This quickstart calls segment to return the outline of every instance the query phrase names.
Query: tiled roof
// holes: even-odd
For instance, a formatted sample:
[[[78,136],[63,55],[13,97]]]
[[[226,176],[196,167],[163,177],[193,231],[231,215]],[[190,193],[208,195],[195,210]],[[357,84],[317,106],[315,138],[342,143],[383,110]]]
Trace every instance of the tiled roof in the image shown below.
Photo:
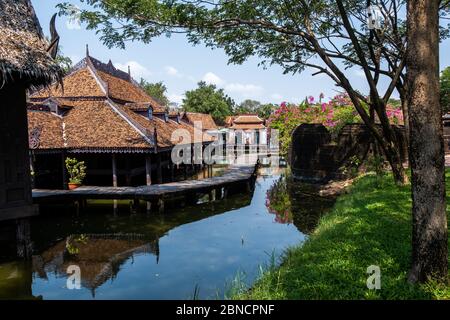
[[[29,136],[33,136],[33,132],[36,132],[37,136],[38,143],[37,147],[40,149],[60,149],[64,148],[63,134],[62,125],[62,118],[52,113],[44,111],[28,111],[28,124]]]
[[[174,121],[172,115],[167,122],[155,116],[151,120],[143,113],[151,106],[155,114],[168,112],[167,108],[163,107],[143,91],[136,82],[132,80],[128,74],[115,68],[111,62],[104,64],[93,58],[88,56],[75,66],[73,70],[63,79],[64,89],[55,85],[46,90],[42,90],[31,95],[31,103],[29,107],[34,110],[42,110],[42,116],[37,116],[29,112],[33,118],[32,126],[39,122],[53,131],[51,135],[57,137],[58,147],[62,146],[71,149],[100,149],[104,150],[115,149],[149,149],[154,147],[153,135],[156,127],[157,139],[157,147],[162,148],[169,148],[174,146],[171,140],[172,134],[176,129],[187,129],[193,139],[194,129],[192,125],[186,123]],[[188,117],[193,120],[201,119],[205,129],[217,128],[210,115],[190,113]],[[51,113],[49,109],[45,104],[49,102],[49,98],[60,106],[67,107],[60,116]],[[57,130],[55,125],[51,121],[54,117],[61,120],[61,129]],[[204,142],[213,140],[210,135],[205,135]],[[43,131],[43,140],[52,137]]]
[[[63,88],[59,83],[55,83],[50,86],[30,95],[31,100],[45,99],[51,97],[101,97],[99,96],[107,97],[101,86],[91,71],[87,68],[82,68],[63,78]]]
[[[75,106],[64,116],[63,121],[65,125],[65,132],[67,148],[148,148],[152,147],[148,141],[129,122],[116,112],[108,102],[104,101],[80,101],[75,103]]]
[[[156,126],[158,148],[163,148],[172,147],[179,142],[175,141],[172,141],[172,133],[176,130],[180,129],[184,129],[188,131],[191,136],[191,141],[195,140],[194,139],[194,128],[190,125],[182,122],[178,123],[172,120],[166,122],[158,117],[155,117],[151,120],[146,116],[136,113],[124,107],[124,109],[130,117],[148,130],[154,132]],[[203,135],[203,142],[213,141],[212,137],[209,135]]]
[[[192,125],[194,125],[194,122],[201,122],[202,124],[202,129],[205,130],[212,130],[217,129],[217,126],[210,114],[195,113],[189,112],[185,112],[183,115],[183,119]]]
[[[141,102],[145,102],[152,103],[152,105],[157,105],[159,104],[149,96],[140,88],[136,85],[129,81],[124,80],[113,76],[102,71],[97,71],[98,74],[103,81],[107,83],[108,89],[108,93],[111,98],[123,101],[134,102],[140,103]]]
[[[241,123],[262,123],[265,121],[256,115],[252,115],[248,114],[250,115],[239,115],[234,118],[233,121],[234,124]]]
[[[242,130],[252,130],[259,129],[263,129],[266,127],[262,124],[253,124],[249,123],[247,124],[234,124],[230,127],[231,129]]]

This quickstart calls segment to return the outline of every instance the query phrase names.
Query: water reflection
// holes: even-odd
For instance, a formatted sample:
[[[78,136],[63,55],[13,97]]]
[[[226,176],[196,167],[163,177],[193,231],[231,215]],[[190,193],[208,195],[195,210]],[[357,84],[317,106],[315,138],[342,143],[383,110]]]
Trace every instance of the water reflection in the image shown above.
[[[0,298],[85,299],[184,299],[192,297],[195,288],[199,288],[199,298],[223,298],[228,283],[240,271],[247,273],[246,282],[250,284],[258,274],[258,266],[268,261],[268,253],[281,254],[285,248],[303,241],[313,227],[314,221],[326,207],[325,201],[318,207],[317,197],[297,191],[306,187],[296,185],[285,173],[266,168],[261,170],[252,193],[240,192],[228,195],[226,199],[178,208],[176,203],[164,214],[130,214],[128,204],[119,201],[118,214],[113,215],[111,202],[91,201],[77,214],[74,209],[66,206],[43,208],[41,216],[32,219],[31,230],[34,252],[32,263],[21,262],[12,258],[0,263]],[[70,290],[66,287],[67,269],[71,265],[78,265],[81,270],[81,290]]]
[[[315,229],[320,218],[334,203],[335,199],[328,197],[321,197],[318,192],[318,185],[305,184],[294,179],[290,174],[285,172],[281,174],[280,178],[267,190],[265,203],[269,213],[275,215],[274,221],[281,224],[289,224],[293,223],[302,234],[309,234]]]

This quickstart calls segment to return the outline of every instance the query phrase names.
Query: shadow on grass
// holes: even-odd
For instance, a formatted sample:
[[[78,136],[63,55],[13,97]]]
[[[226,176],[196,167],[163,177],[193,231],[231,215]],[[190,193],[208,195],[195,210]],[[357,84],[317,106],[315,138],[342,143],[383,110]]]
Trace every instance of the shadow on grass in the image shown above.
[[[391,176],[378,177],[373,175],[366,175],[355,182],[349,193],[340,197],[331,212],[322,218],[316,230],[308,241],[301,246],[288,250],[279,269],[268,271],[243,298],[260,299],[423,299],[446,298],[450,296],[448,287],[438,288],[434,285],[414,286],[407,283],[406,279],[410,264],[411,248],[411,209],[410,186],[399,187],[394,184]],[[366,282],[369,275],[366,271],[371,264],[381,268],[381,290],[368,290]]]

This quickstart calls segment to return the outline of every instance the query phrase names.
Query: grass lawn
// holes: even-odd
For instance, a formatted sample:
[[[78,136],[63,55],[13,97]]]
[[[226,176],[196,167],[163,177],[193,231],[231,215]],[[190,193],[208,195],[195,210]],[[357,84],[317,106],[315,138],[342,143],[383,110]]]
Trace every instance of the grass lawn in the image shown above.
[[[411,246],[411,207],[410,186],[396,187],[391,176],[377,177],[373,175],[365,175],[357,180],[347,193],[341,196],[332,210],[322,218],[316,231],[304,244],[287,250],[280,267],[268,269],[251,290],[239,296],[240,299],[450,299],[450,286],[438,285],[434,283],[423,285],[409,285],[406,280],[410,264]],[[366,284],[368,275],[366,271],[370,265],[378,265],[381,270],[381,290],[368,290]],[[450,171],[446,171],[447,188],[447,199],[450,204]]]

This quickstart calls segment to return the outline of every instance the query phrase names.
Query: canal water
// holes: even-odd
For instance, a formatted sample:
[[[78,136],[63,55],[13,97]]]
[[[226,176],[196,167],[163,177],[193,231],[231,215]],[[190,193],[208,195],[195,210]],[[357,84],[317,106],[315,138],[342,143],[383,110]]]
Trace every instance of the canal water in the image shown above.
[[[335,201],[317,196],[314,187],[295,183],[285,169],[261,168],[251,194],[238,193],[221,200],[183,207],[172,206],[163,214],[130,214],[128,203],[119,203],[119,212],[114,213],[110,202],[91,202],[78,214],[71,206],[41,208],[42,215],[31,220],[31,234],[33,245],[33,261],[25,262],[12,257],[5,248],[0,250],[0,299],[20,298],[41,299],[207,299],[226,298],[239,288],[251,285],[257,279],[261,269],[277,262],[287,247],[303,242],[314,229],[320,216],[326,213]],[[81,275],[80,289],[71,289],[76,282],[68,282],[68,268],[79,268]]]

